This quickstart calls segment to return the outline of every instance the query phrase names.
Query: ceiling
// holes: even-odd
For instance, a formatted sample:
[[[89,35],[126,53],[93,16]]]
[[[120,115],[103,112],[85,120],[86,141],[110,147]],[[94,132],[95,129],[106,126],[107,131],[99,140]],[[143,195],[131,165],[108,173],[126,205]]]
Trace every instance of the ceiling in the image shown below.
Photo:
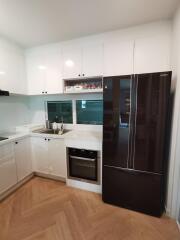
[[[30,47],[42,44],[46,44],[51,42],[55,42],[103,32],[145,23],[153,21],[171,18],[180,0],[0,0],[0,34],[9,38],[15,41],[24,47]]]

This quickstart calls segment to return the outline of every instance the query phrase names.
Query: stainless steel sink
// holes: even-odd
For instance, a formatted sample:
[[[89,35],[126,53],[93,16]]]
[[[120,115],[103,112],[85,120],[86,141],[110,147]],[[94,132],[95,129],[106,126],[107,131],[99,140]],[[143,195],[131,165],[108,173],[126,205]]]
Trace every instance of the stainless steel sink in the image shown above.
[[[59,134],[59,130],[47,129],[43,128],[43,129],[34,130],[33,132],[35,133],[50,134],[54,134],[58,135]],[[62,135],[70,131],[72,130],[70,130],[64,129],[62,133],[59,135]]]

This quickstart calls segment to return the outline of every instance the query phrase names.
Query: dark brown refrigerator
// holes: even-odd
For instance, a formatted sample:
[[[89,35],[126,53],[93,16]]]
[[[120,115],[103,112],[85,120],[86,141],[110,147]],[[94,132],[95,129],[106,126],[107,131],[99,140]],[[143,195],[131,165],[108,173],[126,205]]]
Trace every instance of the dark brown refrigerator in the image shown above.
[[[104,202],[112,204],[156,216],[160,216],[164,210],[165,188],[168,153],[167,149],[168,145],[169,117],[170,94],[171,80],[171,72],[165,72],[161,73],[155,73],[123,76],[105,77],[103,84],[104,91],[103,96],[104,105],[103,140],[103,185],[102,196]]]

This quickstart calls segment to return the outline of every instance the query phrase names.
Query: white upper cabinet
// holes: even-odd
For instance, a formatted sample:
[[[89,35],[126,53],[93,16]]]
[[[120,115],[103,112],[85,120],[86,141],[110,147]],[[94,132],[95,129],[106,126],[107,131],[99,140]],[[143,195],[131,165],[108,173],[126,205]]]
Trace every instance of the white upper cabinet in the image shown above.
[[[2,40],[0,40],[0,89],[6,90],[12,92],[10,93],[22,94],[26,94],[27,92],[27,84],[25,70],[25,59],[23,50],[9,43]]]
[[[89,77],[98,76],[102,76],[103,74],[103,45],[101,44],[94,44],[92,45],[87,45],[83,47],[82,56],[82,76]]]
[[[133,74],[133,64],[134,58],[133,60],[134,45],[134,41],[124,41],[126,42],[118,41],[109,41],[104,44],[104,76],[109,76],[124,75]]]
[[[46,63],[45,54],[36,52],[33,52],[28,54],[26,59],[27,71],[28,89],[28,94],[32,95],[36,95],[41,94],[45,92],[45,88],[46,70]]]
[[[61,51],[59,47],[51,48],[53,47],[45,47],[47,48],[39,49],[35,49],[32,51],[27,53],[26,58],[27,75],[28,83],[28,92],[30,95],[49,94],[63,93],[62,78],[62,60]]]
[[[31,155],[30,148],[31,150],[30,142],[30,138],[28,137],[26,138],[25,138],[18,140],[14,143],[15,145],[15,157],[17,169],[17,173],[18,181],[22,180],[24,178],[32,173],[32,166]]]
[[[66,79],[77,78],[81,76],[82,72],[82,51],[81,47],[77,46],[65,46],[62,51],[63,55],[63,78]]]
[[[147,38],[137,39],[135,42],[134,67],[134,71],[136,74],[143,73],[159,72],[168,71],[170,70],[170,40],[169,36],[165,35],[166,36],[154,36],[152,39],[151,37]]]
[[[101,44],[86,44],[82,46],[77,46],[71,45],[73,46],[67,46],[63,47],[63,78],[65,79],[69,79],[81,77],[86,77],[101,76],[103,73],[103,45]]]
[[[62,56],[60,48],[56,49],[50,49],[47,53],[46,68],[47,66],[46,76],[46,80],[45,87],[48,94],[52,94],[61,93],[63,92],[63,88],[62,73]]]

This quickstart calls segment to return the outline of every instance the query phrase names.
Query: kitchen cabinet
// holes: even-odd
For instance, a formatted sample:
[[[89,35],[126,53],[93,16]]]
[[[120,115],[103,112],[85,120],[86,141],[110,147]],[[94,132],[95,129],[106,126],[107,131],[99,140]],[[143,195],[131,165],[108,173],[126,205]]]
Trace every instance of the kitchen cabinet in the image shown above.
[[[138,74],[143,73],[148,73],[159,72],[170,71],[170,41],[169,37],[165,36],[164,37],[154,36],[153,38],[149,37],[149,38],[136,39],[135,43],[134,60],[134,73]]]
[[[8,143],[10,144],[5,144],[0,146],[0,193],[2,193],[7,190],[11,187],[17,183],[16,163],[15,161],[14,152],[14,148],[13,143]]]
[[[33,171],[38,172],[44,173],[48,174],[49,171],[48,166],[48,155],[47,157],[48,152],[48,148],[47,141],[46,143],[47,138],[41,137],[33,137],[32,139],[31,137],[32,155],[33,167]]]
[[[134,41],[123,41],[125,42],[119,41],[109,41],[104,43],[104,76],[108,76],[125,75],[132,74],[133,72],[133,68],[134,60],[133,56],[134,46]]]
[[[59,47],[52,48],[50,48],[36,49],[30,52],[27,52],[26,57],[27,76],[28,86],[28,94],[30,95],[51,94],[55,94],[62,93],[63,91],[62,70],[62,60],[61,51]]]
[[[81,70],[82,64],[82,51],[81,47],[77,46],[65,46],[67,47],[63,47],[62,54],[63,52],[63,78],[66,79],[76,78],[81,77],[82,69]]]
[[[82,76],[87,77],[102,76],[103,74],[103,45],[101,44],[93,44],[89,45],[83,46],[82,53]]]
[[[33,137],[32,140],[32,145],[33,163],[33,167],[35,172],[43,173],[61,177],[65,178],[67,173],[66,160],[66,151],[63,139],[58,139],[42,137]]]
[[[67,172],[66,154],[66,150],[64,142],[64,139],[55,139],[51,138],[48,142],[48,149],[49,167],[49,173],[53,175],[62,177],[66,178]]]
[[[6,90],[12,93],[19,94],[26,94],[27,92],[27,85],[25,71],[25,59],[23,50],[10,44],[10,43],[0,40],[0,89]]]
[[[19,182],[21,180],[32,173],[32,163],[31,159],[30,144],[30,140],[28,136],[27,138],[25,138],[18,140],[14,143],[15,147],[15,158],[17,169],[17,176]]]
[[[63,78],[66,79],[77,78],[82,77],[86,77],[101,76],[103,73],[103,45],[101,44],[87,44],[89,45],[79,46],[67,46],[63,47]]]

